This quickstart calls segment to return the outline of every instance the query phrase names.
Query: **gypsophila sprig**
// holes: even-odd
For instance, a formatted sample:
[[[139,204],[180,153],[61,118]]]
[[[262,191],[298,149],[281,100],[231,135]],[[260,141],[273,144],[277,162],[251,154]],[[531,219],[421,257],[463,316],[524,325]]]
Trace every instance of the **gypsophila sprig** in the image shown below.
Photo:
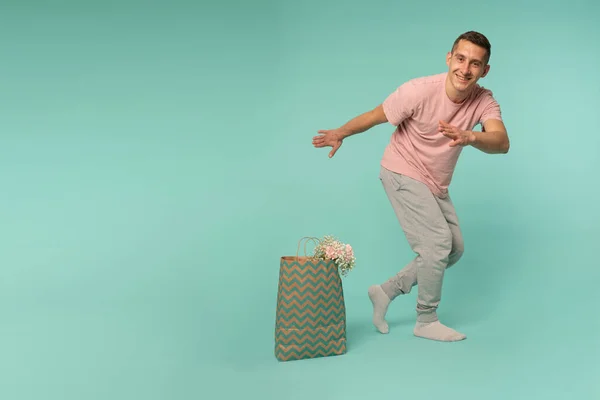
[[[356,260],[353,249],[351,245],[343,243],[331,235],[326,235],[319,242],[315,249],[314,254],[315,257],[328,261],[333,260],[337,266],[342,276],[345,276],[354,268]]]

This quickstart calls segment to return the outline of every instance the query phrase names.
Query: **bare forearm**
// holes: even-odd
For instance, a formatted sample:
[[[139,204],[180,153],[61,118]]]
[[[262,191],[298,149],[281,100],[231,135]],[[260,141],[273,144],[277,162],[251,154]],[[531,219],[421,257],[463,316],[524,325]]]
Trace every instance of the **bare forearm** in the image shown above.
[[[505,132],[498,131],[482,132],[477,131],[473,131],[475,139],[471,146],[476,148],[479,150],[489,154],[504,154],[508,152],[510,145],[509,140]]]
[[[381,106],[379,106],[374,109],[364,113],[352,119],[338,129],[343,135],[344,138],[352,135],[366,131],[376,125],[386,122],[387,120]]]

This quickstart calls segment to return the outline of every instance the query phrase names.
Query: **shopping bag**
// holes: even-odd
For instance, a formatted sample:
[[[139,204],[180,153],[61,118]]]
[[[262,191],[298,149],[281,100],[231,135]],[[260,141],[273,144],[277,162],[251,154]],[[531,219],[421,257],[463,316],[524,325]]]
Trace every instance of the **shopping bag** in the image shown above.
[[[297,255],[280,257],[280,266],[276,313],[275,342],[275,356],[280,361],[287,361],[341,355],[346,353],[346,310],[341,277],[334,261],[306,256],[306,241],[304,256],[299,256],[300,245],[304,239],[315,241],[317,238],[304,238],[299,241]]]

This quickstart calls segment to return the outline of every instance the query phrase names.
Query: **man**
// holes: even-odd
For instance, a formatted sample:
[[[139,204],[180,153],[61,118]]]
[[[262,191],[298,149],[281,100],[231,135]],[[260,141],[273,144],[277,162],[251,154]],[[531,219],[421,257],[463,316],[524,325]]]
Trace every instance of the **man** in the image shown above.
[[[486,153],[508,153],[509,141],[498,104],[490,91],[478,85],[478,80],[486,76],[490,69],[491,46],[487,38],[478,32],[471,31],[458,36],[446,58],[448,71],[441,74],[413,79],[401,85],[374,109],[356,117],[337,129],[318,131],[319,135],[312,138],[314,147],[332,146],[329,157],[333,157],[347,137],[367,130],[387,121],[396,127],[381,161],[380,180],[409,243],[417,256],[397,274],[382,284],[371,286],[368,291],[373,307],[373,323],[380,333],[388,333],[389,329],[385,317],[390,302],[400,295],[409,293],[418,281],[417,320],[413,333],[418,337],[441,341],[456,341],[465,339],[466,335],[444,325],[438,320],[437,311],[441,298],[442,285],[445,269],[455,264],[462,257],[464,246],[458,220],[448,190],[459,155],[464,147],[470,146]],[[472,131],[478,125],[482,126],[482,131]]]

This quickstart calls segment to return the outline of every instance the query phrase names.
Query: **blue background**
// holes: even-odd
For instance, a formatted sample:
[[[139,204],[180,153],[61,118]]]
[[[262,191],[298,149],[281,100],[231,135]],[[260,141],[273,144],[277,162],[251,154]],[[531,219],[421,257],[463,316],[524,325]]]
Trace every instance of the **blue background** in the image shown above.
[[[0,151],[0,399],[231,399],[236,398],[336,399],[367,398],[454,399],[599,398],[598,248],[600,140],[594,119],[600,108],[600,81],[597,74],[600,6],[591,0],[504,2],[299,1],[4,1],[0,3],[1,138]],[[467,30],[479,30],[492,41],[491,73],[479,83],[492,90],[502,109],[512,146],[508,155],[487,155],[470,148],[463,151],[451,189],[465,238],[465,256],[447,275],[439,318],[469,337],[461,343],[438,343],[412,337],[416,290],[389,307],[390,335],[379,335],[372,326],[367,286],[386,280],[413,257],[377,177],[380,158],[393,130],[386,124],[348,139],[333,159],[327,158],[328,149],[313,149],[311,139],[319,129],[332,129],[375,106],[407,79],[446,71],[445,57],[456,37]],[[348,319],[348,354],[338,357],[278,364],[273,354],[275,310],[280,256],[295,255],[299,238],[330,234],[354,246],[358,266],[344,281]]]

